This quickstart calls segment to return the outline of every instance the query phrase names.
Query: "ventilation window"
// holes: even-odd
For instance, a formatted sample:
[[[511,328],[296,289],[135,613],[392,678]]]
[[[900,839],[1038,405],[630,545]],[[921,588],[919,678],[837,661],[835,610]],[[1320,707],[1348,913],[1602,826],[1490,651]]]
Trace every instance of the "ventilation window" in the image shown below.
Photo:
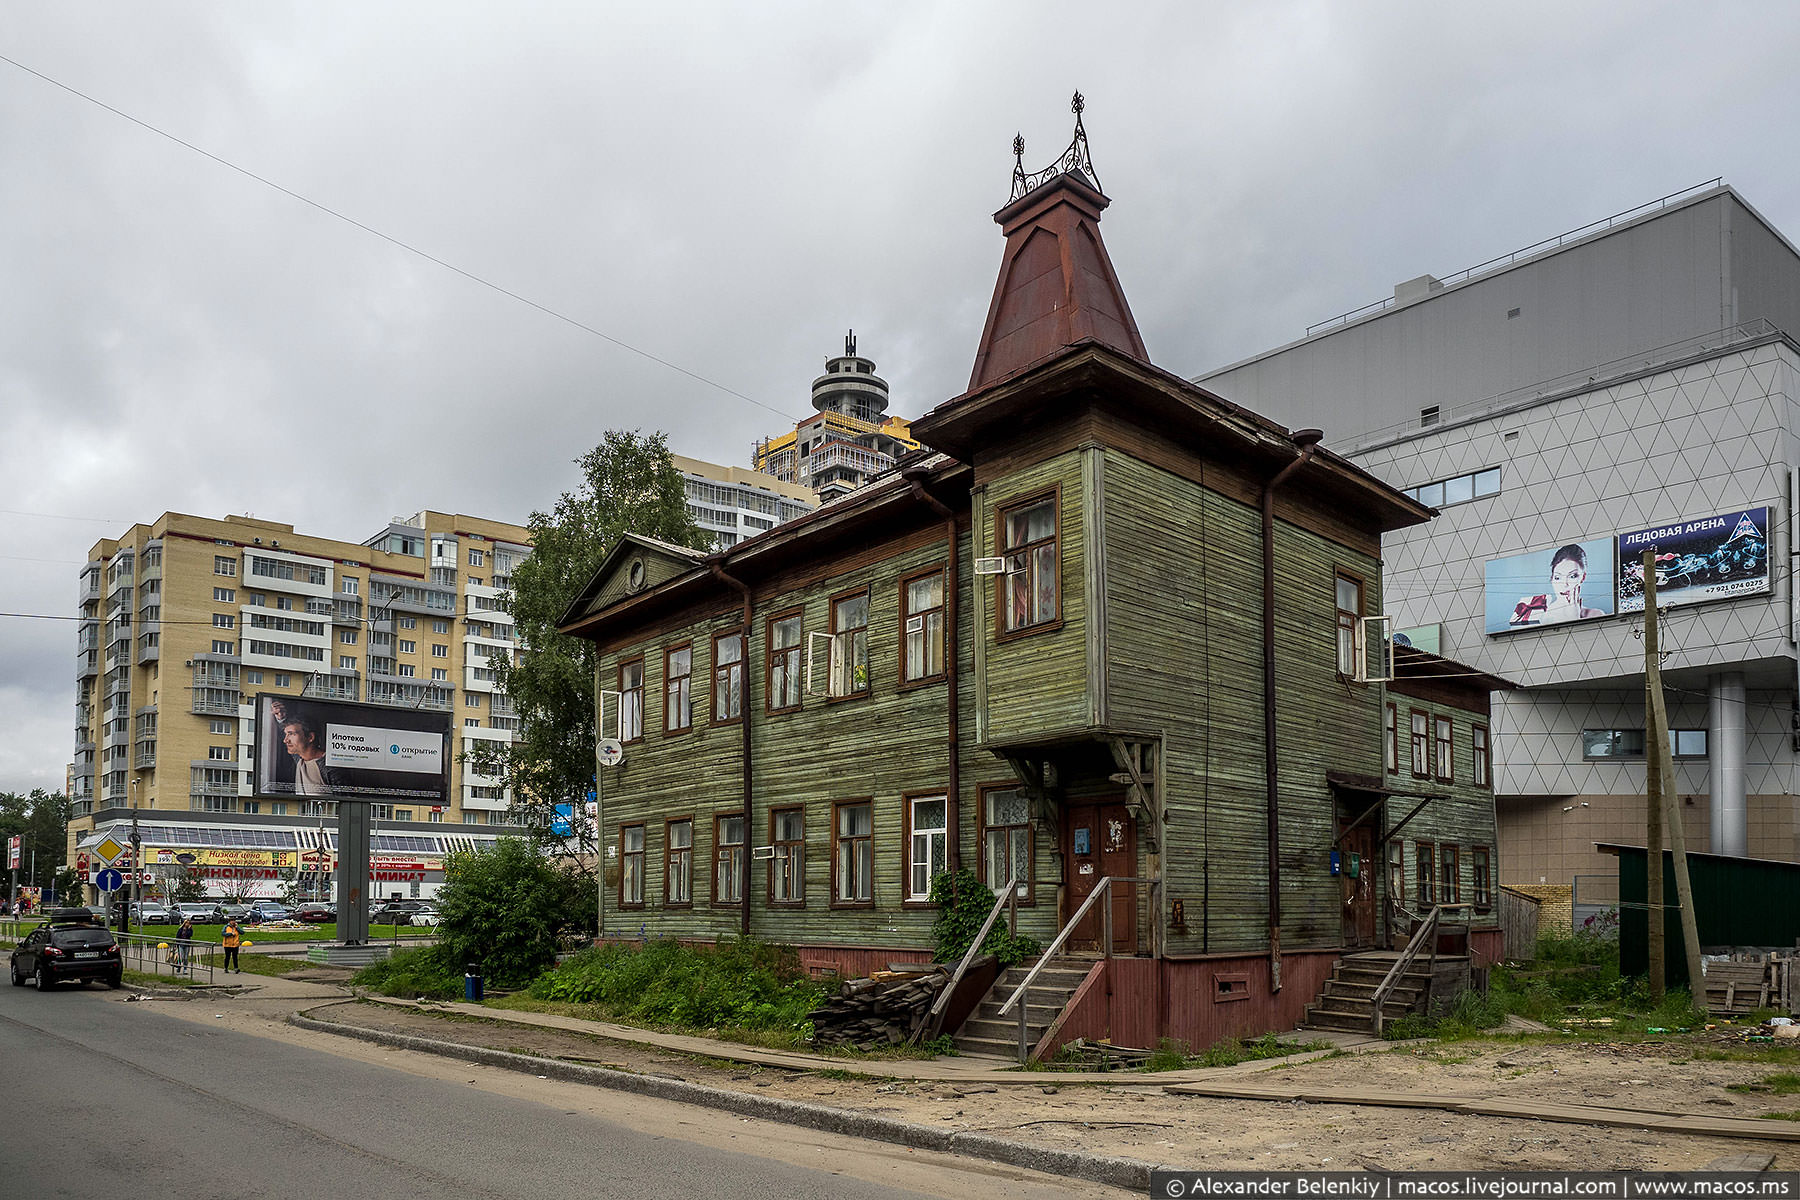
[[[1508,320],[1517,318],[1521,312],[1521,308],[1515,307],[1508,310],[1506,315]]]
[[[1214,976],[1215,989],[1213,998],[1215,1003],[1245,1000],[1250,998],[1248,974],[1235,974]]]
[[[1440,406],[1431,406],[1421,409],[1421,426],[1430,426],[1439,423],[1441,416]]]

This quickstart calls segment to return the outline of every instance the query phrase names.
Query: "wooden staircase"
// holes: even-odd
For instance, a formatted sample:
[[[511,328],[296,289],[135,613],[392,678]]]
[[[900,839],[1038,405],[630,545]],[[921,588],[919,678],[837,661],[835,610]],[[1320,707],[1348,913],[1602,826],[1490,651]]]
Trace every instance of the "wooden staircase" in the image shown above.
[[[1302,1028],[1373,1034],[1373,994],[1402,955],[1396,951],[1370,951],[1346,955],[1338,960],[1317,1001],[1308,1007]],[[1471,961],[1465,956],[1438,955],[1435,961],[1436,983],[1433,987],[1433,964],[1421,958],[1413,960],[1397,980],[1382,1007],[1385,1021],[1411,1014],[1425,1014],[1429,1000],[1432,1008],[1440,1008],[1467,985]]]
[[[986,995],[953,1038],[960,1054],[1018,1059],[1018,1008],[1002,1016],[998,1012],[1037,962],[1032,959],[1002,971]],[[1093,966],[1093,958],[1058,956],[1043,968],[1025,996],[1028,1053],[1061,1014]]]

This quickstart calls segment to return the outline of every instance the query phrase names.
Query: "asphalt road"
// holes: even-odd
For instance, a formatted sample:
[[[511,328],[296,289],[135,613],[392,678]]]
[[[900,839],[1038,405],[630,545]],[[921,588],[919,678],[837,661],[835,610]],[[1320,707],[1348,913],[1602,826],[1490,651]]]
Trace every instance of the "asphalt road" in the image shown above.
[[[276,1197],[548,1200],[553,1197],[734,1198],[951,1196],[961,1198],[1110,1194],[1101,1189],[962,1160],[757,1122],[693,1107],[522,1077],[420,1055],[347,1046],[343,1052],[294,1044],[269,1023],[266,1036],[244,1030],[213,1001],[131,1003],[95,985],[49,992],[0,985],[0,1089],[8,1115],[0,1125],[0,1196],[202,1200],[211,1197]]]

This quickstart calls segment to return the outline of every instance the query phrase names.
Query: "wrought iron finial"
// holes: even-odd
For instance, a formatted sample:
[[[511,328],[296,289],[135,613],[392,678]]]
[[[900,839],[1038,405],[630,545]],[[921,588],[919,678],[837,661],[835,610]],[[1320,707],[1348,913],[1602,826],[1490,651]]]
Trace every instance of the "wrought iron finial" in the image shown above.
[[[845,342],[845,357],[856,357],[856,345],[854,329],[847,331]]]
[[[1009,203],[1062,174],[1071,173],[1079,174],[1096,189],[1100,189],[1100,183],[1092,163],[1082,117],[1085,107],[1085,99],[1077,89],[1072,96],[1071,109],[1075,116],[1075,130],[1070,145],[1058,159],[1047,168],[1028,175],[1023,167],[1024,138],[1017,134],[1013,141],[1015,164],[1012,193]]]

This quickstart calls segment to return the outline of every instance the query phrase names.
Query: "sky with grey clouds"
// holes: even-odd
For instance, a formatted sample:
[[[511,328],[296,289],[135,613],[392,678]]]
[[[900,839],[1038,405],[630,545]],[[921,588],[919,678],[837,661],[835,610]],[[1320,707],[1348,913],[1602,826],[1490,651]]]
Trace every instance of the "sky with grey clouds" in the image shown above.
[[[742,465],[753,442],[807,412],[807,387],[850,326],[893,389],[894,411],[911,417],[964,390],[1003,244],[990,216],[1008,197],[1013,133],[1024,133],[1028,170],[1047,164],[1068,143],[1070,91],[1081,88],[1097,174],[1114,202],[1101,229],[1154,361],[1189,376],[1268,348],[1425,272],[1441,275],[1719,175],[1791,237],[1800,237],[1798,8],[1786,3],[1121,3],[538,3],[0,3],[0,399],[0,612],[70,615],[88,546],[165,512],[250,512],[322,535],[361,541],[394,515],[430,508],[522,521],[575,482],[574,458],[610,428],[665,429],[678,453]],[[0,790],[61,787],[74,738],[73,624],[0,616]]]

